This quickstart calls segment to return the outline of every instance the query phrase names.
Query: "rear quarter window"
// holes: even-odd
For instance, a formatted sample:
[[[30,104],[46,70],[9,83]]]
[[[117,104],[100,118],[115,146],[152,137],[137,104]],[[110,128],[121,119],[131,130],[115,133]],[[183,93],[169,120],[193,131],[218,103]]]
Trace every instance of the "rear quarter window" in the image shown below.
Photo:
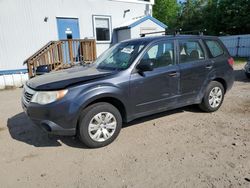
[[[223,49],[217,41],[211,40],[206,40],[205,42],[207,46],[208,47],[210,52],[212,56],[213,57],[217,57],[223,54],[224,54],[224,50]]]

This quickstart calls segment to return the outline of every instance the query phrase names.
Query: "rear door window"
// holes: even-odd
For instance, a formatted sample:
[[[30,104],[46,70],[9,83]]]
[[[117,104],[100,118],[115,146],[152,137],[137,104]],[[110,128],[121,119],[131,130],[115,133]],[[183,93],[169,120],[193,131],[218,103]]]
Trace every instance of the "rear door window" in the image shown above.
[[[179,49],[180,63],[186,63],[194,61],[204,60],[205,58],[204,52],[198,40],[179,40]]]
[[[212,56],[213,57],[217,57],[223,54],[224,52],[222,48],[218,42],[213,40],[206,40],[205,42],[207,46],[208,47],[210,52]]]

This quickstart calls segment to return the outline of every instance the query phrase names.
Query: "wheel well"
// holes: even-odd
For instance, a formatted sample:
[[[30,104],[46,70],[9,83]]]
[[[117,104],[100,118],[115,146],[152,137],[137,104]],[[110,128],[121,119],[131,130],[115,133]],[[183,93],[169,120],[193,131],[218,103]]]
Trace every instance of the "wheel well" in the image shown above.
[[[127,121],[126,110],[124,104],[119,100],[115,98],[111,97],[105,97],[103,98],[102,98],[95,100],[88,104],[85,108],[86,108],[91,105],[99,102],[106,102],[111,104],[117,108],[121,114],[122,118],[122,121],[125,122]],[[80,119],[81,118],[78,118],[76,127],[77,133],[75,134],[78,134]]]
[[[217,78],[212,81],[216,81],[222,84],[224,89],[225,94],[227,90],[227,85],[225,80],[221,78]]]
[[[123,103],[119,100],[115,98],[111,97],[104,97],[106,98],[101,98],[93,101],[89,104],[85,107],[87,107],[93,104],[100,102],[106,102],[111,104],[117,108],[121,114],[123,122],[126,122],[127,116],[125,107]]]

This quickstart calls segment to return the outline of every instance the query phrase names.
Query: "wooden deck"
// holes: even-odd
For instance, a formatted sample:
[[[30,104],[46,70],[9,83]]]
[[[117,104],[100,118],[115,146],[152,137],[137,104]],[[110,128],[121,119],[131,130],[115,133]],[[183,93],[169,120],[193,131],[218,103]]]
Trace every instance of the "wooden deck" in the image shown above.
[[[41,67],[42,66],[47,66],[50,72],[51,71],[55,71],[60,69],[67,68],[73,66],[78,63],[89,63],[93,62],[96,58],[96,44],[95,40],[91,39],[71,39],[73,40],[68,40],[52,41],[48,43],[30,57],[23,63],[28,65],[27,66],[28,71],[29,75],[29,79],[37,75],[37,68]]]

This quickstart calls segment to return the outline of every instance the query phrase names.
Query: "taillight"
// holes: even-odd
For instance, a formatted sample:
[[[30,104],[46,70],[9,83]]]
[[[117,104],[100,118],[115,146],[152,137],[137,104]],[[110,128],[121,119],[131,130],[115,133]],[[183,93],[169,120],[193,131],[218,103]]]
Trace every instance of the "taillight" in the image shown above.
[[[228,63],[232,68],[234,64],[234,59],[232,57],[228,59]]]

